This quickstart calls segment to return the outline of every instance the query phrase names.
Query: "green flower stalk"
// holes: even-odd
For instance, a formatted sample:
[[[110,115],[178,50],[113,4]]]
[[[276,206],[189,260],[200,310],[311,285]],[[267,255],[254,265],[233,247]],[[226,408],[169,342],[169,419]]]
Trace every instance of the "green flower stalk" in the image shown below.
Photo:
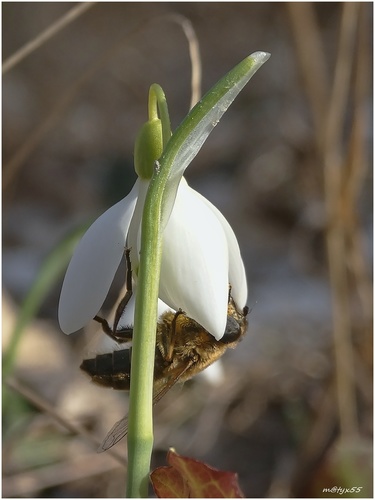
[[[135,145],[135,159],[138,178],[129,195],[107,211],[90,227],[78,246],[67,271],[62,289],[59,308],[60,326],[65,333],[70,333],[82,327],[97,314],[104,301],[126,247],[131,249],[131,260],[136,290],[132,358],[128,441],[129,447],[128,496],[137,497],[147,496],[148,473],[152,446],[152,393],[158,299],[173,310],[183,309],[187,315],[201,325],[218,340],[224,335],[227,317],[228,283],[232,285],[232,298],[241,309],[245,306],[247,297],[246,276],[237,240],[229,224],[224,217],[211,203],[188,186],[182,175],[222,116],[244,86],[269,57],[268,53],[256,52],[242,61],[216,84],[189,113],[175,132],[171,135],[165,98],[159,86],[153,85],[150,90],[149,105],[149,121],[142,128]]]
[[[138,273],[134,320],[132,362],[128,425],[128,465],[127,498],[147,497],[149,479],[148,479],[153,442],[152,413],[153,381],[158,299],[162,249],[162,233],[160,229],[161,205],[160,187],[158,181],[160,170],[154,170],[154,166],[171,136],[169,116],[165,96],[161,88],[155,84],[150,88],[149,99],[149,120],[142,128],[135,144],[135,167],[138,175],[147,178],[152,171],[153,174],[144,204],[141,227],[141,253]],[[157,108],[159,108],[161,119],[157,114]]]

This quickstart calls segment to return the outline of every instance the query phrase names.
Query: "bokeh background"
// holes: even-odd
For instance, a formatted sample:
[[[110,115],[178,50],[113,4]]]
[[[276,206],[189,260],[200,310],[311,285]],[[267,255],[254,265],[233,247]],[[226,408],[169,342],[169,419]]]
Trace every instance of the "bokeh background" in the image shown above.
[[[248,334],[238,349],[225,354],[219,370],[178,387],[155,407],[155,451],[152,466],[165,465],[166,450],[172,445],[180,454],[198,458],[219,469],[236,471],[245,497],[333,497],[322,488],[362,488],[359,492],[339,496],[372,497],[372,139],[372,3],[134,3],[130,2],[85,4],[59,32],[54,32],[23,60],[9,61],[9,57],[78,6],[74,3],[3,2],[3,37],[3,383],[3,497],[118,497],[124,493],[126,442],[116,446],[117,457],[109,453],[97,455],[90,435],[100,441],[127,409],[127,395],[94,386],[78,368],[98,328],[94,325],[67,338],[57,324],[57,305],[63,275],[77,232],[129,191],[135,179],[132,162],[134,141],[139,128],[146,119],[148,86],[156,81],[167,94],[173,129],[188,111],[191,95],[191,61],[183,26],[193,27],[199,42],[203,93],[245,56],[259,49],[273,54],[237,98],[186,173],[187,180],[223,212],[238,236],[247,270],[250,314]],[[107,312],[116,302],[121,285],[121,274],[104,307]]]

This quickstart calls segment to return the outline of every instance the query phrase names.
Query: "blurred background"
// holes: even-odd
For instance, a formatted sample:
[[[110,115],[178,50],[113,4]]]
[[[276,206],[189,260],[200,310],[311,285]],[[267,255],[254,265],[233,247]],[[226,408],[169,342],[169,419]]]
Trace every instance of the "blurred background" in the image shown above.
[[[133,145],[138,129],[146,119],[148,87],[156,81],[167,94],[173,129],[188,112],[191,95],[191,62],[185,30],[194,29],[199,43],[203,93],[244,57],[259,49],[273,54],[238,97],[186,172],[189,183],[217,206],[228,219],[237,234],[247,270],[250,312],[248,334],[238,349],[226,353],[215,377],[199,376],[167,395],[155,408],[155,449],[152,466],[165,465],[166,452],[171,445],[179,453],[205,461],[216,468],[237,472],[245,497],[333,497],[322,488],[362,488],[359,492],[339,496],[372,497],[372,135],[372,3],[127,3],[7,2],[2,4],[3,27],[3,497],[115,497],[124,495],[125,441],[108,453],[96,455],[96,445],[127,411],[127,395],[93,385],[78,368],[98,327],[66,337],[57,324],[57,306],[63,275],[78,236],[99,214],[127,194],[134,182]],[[105,304],[107,312],[117,301],[122,274]],[[33,51],[20,56],[15,53],[34,39]]]

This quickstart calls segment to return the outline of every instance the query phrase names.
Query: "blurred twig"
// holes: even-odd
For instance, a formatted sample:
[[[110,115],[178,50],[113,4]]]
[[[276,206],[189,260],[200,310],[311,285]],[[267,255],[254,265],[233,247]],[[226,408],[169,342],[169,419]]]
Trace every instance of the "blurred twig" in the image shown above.
[[[329,94],[329,81],[327,63],[325,56],[325,52],[314,7],[310,2],[287,2],[287,7],[295,42],[295,47],[297,54],[302,78],[309,103],[314,125],[315,138],[318,149],[321,143],[321,131],[323,130],[326,118],[326,113]]]
[[[48,133],[64,115],[64,114],[83,88],[94,76],[99,70],[107,64],[109,60],[122,46],[125,41],[133,34],[138,33],[138,28],[124,37],[123,36],[102,53],[88,69],[82,73],[57,101],[49,114],[34,130],[13,156],[3,167],[3,189],[7,188],[14,179],[19,169],[27,158],[44,139]]]
[[[22,384],[14,378],[9,378],[6,382],[7,386],[21,395],[34,406],[52,418],[57,422],[75,435],[83,437],[90,442],[97,448],[101,444],[102,440],[98,439],[81,426],[74,423],[58,413],[53,407],[53,406],[31,389]],[[108,450],[107,454],[116,459],[120,465],[125,466],[126,462],[122,456],[113,450]]]
[[[122,49],[125,42],[129,42],[132,37],[149,28],[149,26],[156,22],[172,21],[180,25],[188,41],[190,57],[192,68],[192,89],[191,106],[200,96],[201,68],[197,37],[189,20],[181,15],[165,15],[144,22],[115,41],[109,48],[104,50],[102,54],[96,58],[95,62],[85,70],[57,101],[49,114],[34,130],[28,137],[26,141],[20,146],[15,154],[3,166],[3,189],[8,188],[10,184],[14,179],[20,168],[28,157],[45,138],[48,133],[64,115],[84,87],[95,75],[99,71]]]
[[[368,21],[366,9],[362,8],[359,14],[358,41],[357,52],[358,56],[354,70],[354,82],[353,98],[354,102],[353,121],[349,139],[347,173],[343,190],[347,209],[346,218],[349,230],[349,265],[354,278],[354,282],[357,287],[358,294],[365,320],[370,324],[373,314],[372,291],[371,280],[364,257],[364,240],[362,231],[358,220],[356,206],[359,200],[366,176],[366,142],[369,138],[366,132],[366,121],[370,119],[367,103],[370,86],[370,68],[368,62],[371,58],[370,51],[371,44],[369,31],[367,27]]]
[[[85,455],[66,462],[62,462],[41,468],[22,472],[9,477],[3,478],[2,484],[4,497],[27,497],[32,494],[36,495],[47,488],[51,488],[60,485],[106,473],[120,466],[107,458],[103,458],[103,455]]]
[[[191,65],[191,94],[190,109],[197,103],[201,96],[201,61],[199,47],[199,42],[195,31],[192,24],[188,18],[179,14],[170,15],[170,19],[180,25],[185,35],[188,42]]]
[[[3,75],[18,64],[25,58],[45,43],[82,14],[92,7],[97,2],[83,2],[72,8],[64,15],[36,37],[18,50],[3,63],[2,68],[2,73]]]
[[[361,239],[359,235],[360,230],[356,216],[356,205],[364,177],[363,168],[363,137],[359,140],[363,127],[364,113],[362,108],[364,95],[363,85],[366,78],[363,67],[368,63],[365,54],[356,52],[356,43],[359,37],[358,22],[360,9],[365,9],[364,5],[350,2],[342,4],[342,20],[340,30],[338,50],[331,90],[326,75],[326,57],[319,31],[313,5],[309,3],[288,3],[288,10],[294,35],[300,68],[306,87],[306,92],[314,121],[317,150],[317,157],[321,159],[323,165],[324,191],[327,219],[327,230],[326,237],[329,271],[332,295],[333,332],[336,366],[336,387],[339,419],[341,435],[347,437],[355,435],[358,430],[352,331],[352,322],[350,306],[351,292],[348,284],[349,274],[348,263],[352,262],[356,269],[352,277],[361,293],[362,303],[368,304],[368,298],[363,296],[369,291],[360,284],[366,281],[366,266],[363,253],[359,243]],[[355,116],[352,128],[351,149],[347,150],[345,138],[346,117],[352,103]],[[357,97],[351,100],[351,82],[355,61],[358,72],[361,67],[361,75],[357,75]],[[354,256],[351,250],[348,241],[355,247]]]
[[[350,294],[348,285],[346,236],[347,230],[347,220],[341,208],[346,205],[346,201],[343,197],[344,175],[343,126],[345,122],[345,112],[348,106],[351,73],[353,68],[356,31],[358,21],[359,3],[343,3],[343,11],[338,52],[333,84],[325,130],[325,139],[323,143],[323,149],[325,196],[328,224],[327,233],[327,246],[330,280],[332,289],[333,327],[336,368],[337,393],[339,413],[340,429],[343,436],[348,437],[358,432],[352,337],[352,328],[350,312]]]

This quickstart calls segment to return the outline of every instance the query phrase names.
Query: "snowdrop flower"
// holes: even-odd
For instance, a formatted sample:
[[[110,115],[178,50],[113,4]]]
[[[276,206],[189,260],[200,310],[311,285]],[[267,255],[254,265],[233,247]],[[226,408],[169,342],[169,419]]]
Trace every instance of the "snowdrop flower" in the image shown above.
[[[130,255],[133,271],[133,277],[136,283],[139,258],[141,223],[145,200],[155,162],[163,154],[161,161],[170,153],[173,159],[168,191],[165,197],[163,212],[162,258],[159,291],[159,298],[175,311],[180,308],[190,317],[199,323],[218,340],[223,336],[226,327],[229,284],[232,296],[239,309],[245,307],[247,296],[247,287],[244,267],[236,237],[230,225],[217,208],[186,183],[183,173],[223,114],[239,92],[259,67],[268,59],[269,55],[260,51],[251,56],[251,70],[220,98],[201,119],[199,105],[186,117],[191,120],[180,134],[185,133],[183,146],[176,148],[180,126],[172,136],[165,150],[157,146],[148,159],[148,168],[135,168],[139,176],[130,193],[96,220],[83,237],[76,249],[67,271],[62,288],[59,307],[59,320],[62,331],[69,334],[85,326],[99,311],[105,299],[126,248],[132,249]]]
[[[163,249],[159,295],[160,299],[173,309],[182,309],[218,339],[224,334],[227,316],[228,284],[232,285],[232,295],[239,308],[245,307],[247,296],[247,288],[244,267],[236,237],[229,224],[221,213],[206,199],[189,186],[183,177],[180,183],[172,212],[163,234]],[[149,182],[139,177],[129,195],[98,218],[85,234],[76,249],[65,276],[59,306],[59,319],[62,330],[69,334],[85,326],[99,311],[108,292],[123,255],[125,247],[131,248],[132,269],[136,270],[139,251],[141,217],[144,200]]]

